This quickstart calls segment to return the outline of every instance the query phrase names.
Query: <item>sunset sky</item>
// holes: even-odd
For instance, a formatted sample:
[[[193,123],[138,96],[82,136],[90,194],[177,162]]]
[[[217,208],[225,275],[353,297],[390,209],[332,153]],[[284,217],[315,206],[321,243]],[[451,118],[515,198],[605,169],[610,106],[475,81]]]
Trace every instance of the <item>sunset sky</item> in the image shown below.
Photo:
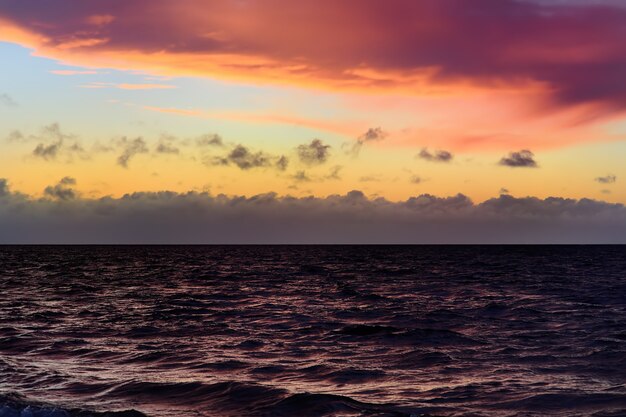
[[[618,214],[593,214],[623,225],[626,196],[626,1],[524,0],[222,0],[111,0],[42,2],[33,0],[0,0],[0,194],[39,213],[66,205],[74,207],[106,201],[123,204],[125,196],[191,195],[232,200],[268,194],[284,203],[287,195],[306,207],[306,200],[348,199],[354,189],[370,204],[399,205],[420,194],[443,200],[462,195],[474,207],[490,201],[535,201],[550,206],[550,197],[576,205],[589,200]]]

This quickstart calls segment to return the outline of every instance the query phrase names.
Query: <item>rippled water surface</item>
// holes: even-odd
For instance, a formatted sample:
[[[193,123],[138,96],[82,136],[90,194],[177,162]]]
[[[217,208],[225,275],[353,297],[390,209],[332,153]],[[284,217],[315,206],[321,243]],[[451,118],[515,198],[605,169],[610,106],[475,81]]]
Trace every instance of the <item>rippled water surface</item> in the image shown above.
[[[0,247],[0,416],[60,416],[124,412],[129,416],[375,416],[626,416],[626,247],[528,247],[423,247],[246,246],[180,247]]]

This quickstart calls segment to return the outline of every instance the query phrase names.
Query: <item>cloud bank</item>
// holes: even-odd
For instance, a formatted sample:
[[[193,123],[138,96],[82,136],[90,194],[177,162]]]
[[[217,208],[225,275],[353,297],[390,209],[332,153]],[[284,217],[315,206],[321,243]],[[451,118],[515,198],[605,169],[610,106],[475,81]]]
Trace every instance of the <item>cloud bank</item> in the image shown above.
[[[58,195],[52,185],[50,196],[38,199],[10,191],[7,181],[0,179],[0,243],[224,243],[626,243],[626,206],[585,199],[577,200],[558,198],[520,198],[504,195],[476,204],[463,195],[441,198],[426,194],[395,203],[381,198],[368,198],[360,191],[326,197],[281,197],[272,193],[250,197],[217,195],[207,193],[139,192],[116,198],[87,199],[74,194]],[[72,190],[75,180],[67,178],[55,185],[62,191]]]

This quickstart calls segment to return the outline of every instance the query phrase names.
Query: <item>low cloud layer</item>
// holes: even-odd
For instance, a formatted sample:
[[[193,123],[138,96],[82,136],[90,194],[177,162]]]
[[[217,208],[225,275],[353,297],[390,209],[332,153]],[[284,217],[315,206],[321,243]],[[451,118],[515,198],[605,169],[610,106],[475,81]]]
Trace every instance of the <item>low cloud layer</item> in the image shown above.
[[[272,193],[250,197],[218,195],[205,193],[141,192],[114,198],[87,199],[72,195],[36,199],[11,191],[5,180],[0,179],[0,243],[626,243],[626,206],[585,199],[579,200],[556,198],[520,198],[504,195],[476,204],[463,194],[441,198],[426,194],[398,202],[392,202],[382,198],[369,199],[360,190],[324,198],[310,197],[281,197]],[[65,179],[52,187],[70,190],[74,179]]]
[[[502,158],[499,163],[500,165],[505,166],[516,168],[520,167],[525,168],[536,168],[538,165],[534,158],[534,154],[528,150],[522,150],[518,152],[512,152],[507,156]]]

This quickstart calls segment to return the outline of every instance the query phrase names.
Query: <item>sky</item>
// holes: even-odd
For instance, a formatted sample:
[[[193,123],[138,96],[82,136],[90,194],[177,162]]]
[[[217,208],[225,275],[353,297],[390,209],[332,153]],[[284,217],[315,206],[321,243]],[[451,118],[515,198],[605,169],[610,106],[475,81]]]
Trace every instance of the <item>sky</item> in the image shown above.
[[[33,0],[0,0],[0,243],[569,243],[626,243],[626,163],[626,5],[623,1],[525,0],[214,0],[110,0],[41,2]]]

